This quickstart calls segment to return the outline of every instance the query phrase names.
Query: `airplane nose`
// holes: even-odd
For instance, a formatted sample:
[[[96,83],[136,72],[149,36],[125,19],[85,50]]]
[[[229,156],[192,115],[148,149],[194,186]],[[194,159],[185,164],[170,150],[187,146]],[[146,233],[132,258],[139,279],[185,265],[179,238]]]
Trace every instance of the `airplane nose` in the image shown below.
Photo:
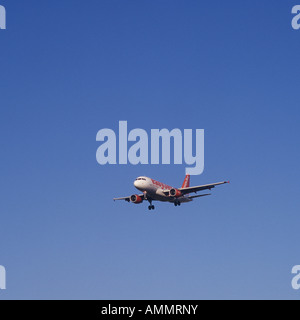
[[[134,181],[134,185],[137,189],[139,185],[139,181],[135,180],[137,181]]]
[[[134,182],[134,186],[139,190],[141,190],[143,187],[143,181],[137,180]]]

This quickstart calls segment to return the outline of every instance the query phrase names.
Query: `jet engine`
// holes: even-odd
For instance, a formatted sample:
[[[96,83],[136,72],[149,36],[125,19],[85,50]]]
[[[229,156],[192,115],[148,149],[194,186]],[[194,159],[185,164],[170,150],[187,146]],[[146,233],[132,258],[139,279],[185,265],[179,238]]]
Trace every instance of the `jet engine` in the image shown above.
[[[180,192],[178,189],[174,189],[174,188],[170,190],[169,193],[170,196],[173,197],[177,198],[182,196],[181,190]]]
[[[130,198],[130,201],[133,203],[138,204],[143,202],[143,200],[140,196],[136,195],[132,195]]]

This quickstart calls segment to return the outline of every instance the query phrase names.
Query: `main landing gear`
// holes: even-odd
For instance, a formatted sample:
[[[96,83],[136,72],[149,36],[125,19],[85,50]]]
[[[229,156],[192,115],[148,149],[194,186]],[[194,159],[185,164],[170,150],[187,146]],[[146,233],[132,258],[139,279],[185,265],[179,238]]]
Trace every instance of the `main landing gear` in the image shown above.
[[[180,206],[181,205],[180,201],[176,200],[175,202],[174,200],[174,205],[176,206]]]

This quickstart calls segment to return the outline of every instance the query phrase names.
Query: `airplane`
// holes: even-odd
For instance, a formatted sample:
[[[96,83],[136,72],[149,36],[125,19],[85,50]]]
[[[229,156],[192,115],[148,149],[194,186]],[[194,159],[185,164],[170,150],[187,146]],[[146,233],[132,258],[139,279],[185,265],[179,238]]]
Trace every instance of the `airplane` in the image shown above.
[[[153,210],[156,208],[152,205],[152,201],[157,201],[168,202],[172,203],[176,206],[180,206],[182,202],[183,203],[191,202],[195,198],[207,196],[212,194],[189,195],[192,193],[196,193],[199,191],[210,190],[216,187],[216,186],[229,183],[229,181],[221,182],[198,186],[190,187],[190,175],[186,175],[183,183],[181,188],[174,188],[170,186],[145,176],[139,176],[134,182],[134,186],[140,191],[144,193],[140,194],[134,194],[128,197],[114,198],[113,201],[120,200],[124,200],[136,204],[140,204],[145,200],[149,202],[148,210]]]

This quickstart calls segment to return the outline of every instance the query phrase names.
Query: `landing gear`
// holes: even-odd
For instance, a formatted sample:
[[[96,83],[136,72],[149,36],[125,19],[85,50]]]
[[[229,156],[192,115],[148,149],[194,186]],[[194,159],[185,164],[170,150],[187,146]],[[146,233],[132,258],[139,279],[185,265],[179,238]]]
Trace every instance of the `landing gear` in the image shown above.
[[[177,200],[175,200],[174,203],[175,206],[180,206],[181,204],[181,202]]]
[[[149,210],[154,210],[155,208],[154,204],[153,206],[152,203],[152,199],[148,198],[148,200],[150,204],[148,207]]]

